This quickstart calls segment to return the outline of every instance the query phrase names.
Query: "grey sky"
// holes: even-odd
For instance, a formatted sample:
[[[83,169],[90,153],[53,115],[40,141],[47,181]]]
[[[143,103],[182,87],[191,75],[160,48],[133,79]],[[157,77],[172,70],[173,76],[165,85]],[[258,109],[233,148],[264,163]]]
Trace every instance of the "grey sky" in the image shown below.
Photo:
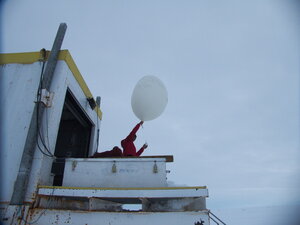
[[[150,144],[145,155],[173,154],[176,161],[168,166],[171,171],[169,179],[177,184],[192,185],[207,185],[210,192],[209,207],[236,207],[300,203],[300,197],[297,192],[300,183],[299,148],[299,84],[300,62],[300,6],[298,1],[279,0],[227,1],[96,1],[59,0],[47,1],[28,0],[24,1],[11,0],[4,2],[2,10],[2,52],[16,52],[37,51],[44,47],[50,50],[60,21],[69,24],[63,47],[69,50],[94,96],[102,96],[103,120],[101,126],[100,151],[110,149],[124,138],[138,121],[131,110],[130,99],[135,84],[143,75],[155,75],[163,81],[169,92],[169,102],[165,111],[158,119],[145,123],[143,129],[139,132],[138,145],[142,145],[145,140]]]

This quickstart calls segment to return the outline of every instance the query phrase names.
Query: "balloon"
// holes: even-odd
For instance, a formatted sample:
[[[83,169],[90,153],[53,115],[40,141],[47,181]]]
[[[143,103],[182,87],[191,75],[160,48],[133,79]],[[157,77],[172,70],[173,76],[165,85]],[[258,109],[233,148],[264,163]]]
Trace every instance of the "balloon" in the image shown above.
[[[132,95],[131,99],[131,103],[132,109],[135,115],[142,121],[147,121],[152,120],[160,116],[164,110],[167,104],[168,100],[168,94],[166,89],[163,83],[157,77],[153,76],[145,76],[139,80],[134,89]]]

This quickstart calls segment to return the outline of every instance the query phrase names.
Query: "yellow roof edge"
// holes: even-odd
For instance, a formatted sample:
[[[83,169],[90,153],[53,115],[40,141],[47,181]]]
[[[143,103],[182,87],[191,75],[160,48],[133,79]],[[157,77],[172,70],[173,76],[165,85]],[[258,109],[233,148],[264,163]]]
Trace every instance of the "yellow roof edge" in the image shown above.
[[[0,65],[10,64],[14,63],[21,64],[31,64],[39,61],[43,61],[43,57],[42,56],[41,51],[39,52],[35,52],[13,53],[1,53],[0,56]],[[80,86],[87,98],[93,97],[86,83],[83,78],[72,57],[69,51],[67,50],[61,50],[59,56],[58,55],[58,60],[63,60],[66,62],[74,77]],[[95,111],[100,119],[102,120],[102,112],[98,105],[97,107],[96,105]],[[48,58],[50,51],[47,51],[47,58]]]
[[[1,53],[0,56],[0,65],[16,63],[23,64],[29,64],[42,60],[42,56],[41,56],[40,52],[25,52],[23,53]]]
[[[69,51],[67,50],[62,50],[59,55],[58,59],[60,60],[64,60],[67,64],[69,68],[72,72],[74,77],[82,89],[85,94],[87,98],[93,98],[93,96],[87,85],[82,76],[71,55]],[[98,105],[96,106],[94,110],[97,114],[100,119],[102,120],[102,112]]]

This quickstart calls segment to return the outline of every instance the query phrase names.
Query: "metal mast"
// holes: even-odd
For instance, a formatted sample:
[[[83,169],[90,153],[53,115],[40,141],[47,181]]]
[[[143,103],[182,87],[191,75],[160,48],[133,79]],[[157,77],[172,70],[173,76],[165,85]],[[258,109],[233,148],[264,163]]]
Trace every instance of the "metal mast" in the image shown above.
[[[14,186],[12,197],[10,203],[12,205],[22,205],[25,198],[30,173],[34,154],[37,143],[38,130],[37,129],[37,121],[36,117],[42,118],[45,107],[41,104],[38,101],[35,105],[32,116],[29,128],[27,135],[25,144],[21,160],[19,170]],[[44,88],[48,90],[50,89],[51,83],[56,66],[58,57],[67,27],[66,23],[61,23],[58,29],[49,57],[45,70],[42,83]]]

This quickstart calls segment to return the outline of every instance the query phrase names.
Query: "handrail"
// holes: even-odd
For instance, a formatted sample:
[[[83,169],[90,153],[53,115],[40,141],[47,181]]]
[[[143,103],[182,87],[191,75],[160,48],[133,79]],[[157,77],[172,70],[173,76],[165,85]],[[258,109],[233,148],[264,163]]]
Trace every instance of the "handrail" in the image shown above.
[[[210,219],[218,225],[220,224],[214,219],[210,216],[209,217]]]
[[[105,159],[114,158],[120,158],[122,159],[135,158],[133,159],[138,158],[165,158],[166,162],[174,162],[174,158],[173,155],[152,155],[147,156],[129,156],[123,157],[125,156],[119,157],[121,156],[117,157],[90,157],[93,158],[107,158]]]
[[[209,218],[213,221],[218,225],[220,224],[217,222],[223,223],[221,224],[226,225],[223,221],[210,211],[209,211]],[[210,216],[211,214],[213,217]]]

